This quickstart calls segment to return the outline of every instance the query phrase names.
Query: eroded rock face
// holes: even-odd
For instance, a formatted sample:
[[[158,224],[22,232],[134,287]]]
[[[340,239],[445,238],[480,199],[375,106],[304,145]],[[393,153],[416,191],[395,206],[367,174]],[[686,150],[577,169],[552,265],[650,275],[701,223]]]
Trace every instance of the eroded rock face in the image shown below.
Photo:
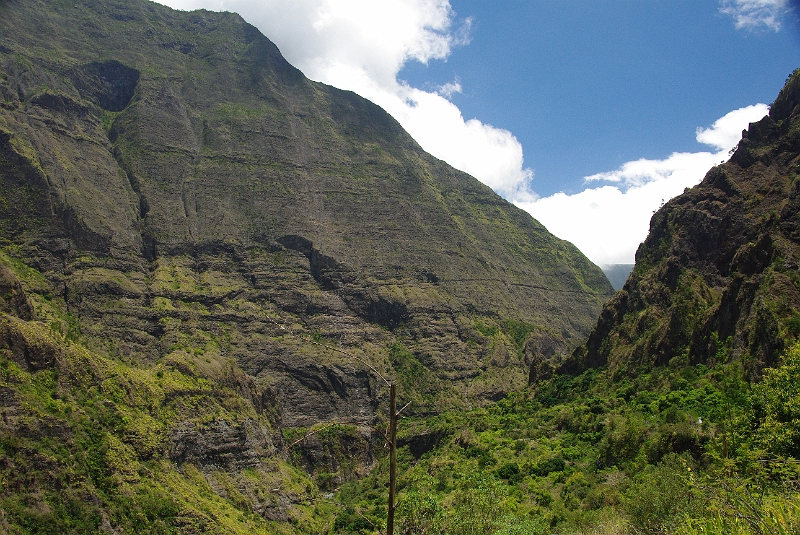
[[[773,364],[785,346],[800,334],[800,224],[800,181],[797,176],[800,165],[800,76],[793,74],[764,119],[750,126],[729,162],[711,169],[701,184],[670,201],[652,217],[649,236],[637,252],[635,269],[622,290],[605,306],[587,344],[577,349],[571,358],[560,369],[574,374],[588,367],[605,366],[621,369],[665,364],[674,357],[683,356],[693,363],[707,363],[744,358],[755,377],[763,367]]]
[[[63,350],[57,342],[55,337],[30,336],[28,323],[13,317],[2,315],[0,319],[0,350],[5,350],[12,360],[18,364],[24,369],[35,371],[54,367],[56,362],[63,354]]]
[[[322,490],[333,490],[346,482],[366,476],[375,465],[376,454],[375,449],[380,442],[370,429],[348,427],[344,428],[334,427],[327,433],[313,434],[303,438],[294,444],[294,450],[299,452],[300,462],[307,472],[313,475]]]
[[[0,312],[4,312],[24,320],[32,320],[34,316],[33,308],[29,301],[19,280],[6,266],[0,265]]]
[[[252,419],[236,424],[220,418],[200,426],[193,423],[182,424],[173,429],[170,436],[169,456],[172,461],[179,464],[190,463],[205,470],[220,470],[235,472],[258,466],[265,457],[274,456],[277,451],[269,430]]]
[[[233,13],[180,13],[145,1],[67,4],[28,0],[0,5],[0,189],[5,203],[0,215],[4,252],[41,273],[49,292],[74,319],[73,336],[95,353],[151,367],[181,353],[212,362],[228,358],[247,379],[234,387],[278,429],[333,422],[373,425],[386,402],[385,379],[401,383],[400,399],[419,399],[409,410],[424,413],[497,399],[526,383],[530,358],[525,354],[525,336],[546,326],[550,341],[540,354],[553,360],[585,338],[611,288],[603,274],[574,248],[473,178],[424,153],[389,114],[356,95],[307,80],[281,57],[275,45]],[[172,450],[177,460],[239,471],[237,456],[272,455],[258,429],[228,418],[200,429],[176,427]],[[51,365],[20,346],[9,334],[4,344],[29,367]],[[11,281],[3,309],[22,317],[29,313]],[[60,60],[36,51],[61,50]]]
[[[140,73],[136,70],[114,60],[102,62],[93,62],[76,68],[71,71],[70,77],[83,98],[93,101],[102,109],[113,112],[119,112],[126,108],[133,97]]]
[[[363,370],[354,370],[352,366],[335,365],[331,366],[323,366],[313,363],[304,363],[298,359],[289,361],[277,360],[269,363],[269,374],[276,379],[273,385],[281,401],[281,420],[284,425],[290,427],[308,427],[320,421],[341,421],[356,424],[372,424],[377,406],[376,380]]]

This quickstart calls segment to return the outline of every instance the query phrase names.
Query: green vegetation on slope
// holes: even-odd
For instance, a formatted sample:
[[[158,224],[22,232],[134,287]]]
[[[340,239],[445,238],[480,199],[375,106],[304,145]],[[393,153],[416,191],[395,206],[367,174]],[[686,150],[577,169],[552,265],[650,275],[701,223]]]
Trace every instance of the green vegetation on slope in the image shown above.
[[[772,365],[800,331],[800,168],[800,69],[792,73],[764,119],[750,125],[729,161],[712,168],[701,183],[666,203],[652,218],[648,236],[637,252],[637,262],[624,288],[606,303],[588,340],[559,369],[574,374],[591,367],[607,366],[624,374],[664,364],[675,355],[686,353],[692,364],[717,362],[721,343],[731,358],[747,360],[748,375],[756,379],[764,368]]]
[[[282,454],[280,449],[305,435],[304,428],[274,427],[270,405],[255,403],[248,378],[221,352],[217,341],[177,340],[169,354],[148,367],[102,356],[85,348],[80,328],[42,274],[4,252],[0,258],[5,270],[4,311],[0,316],[0,450],[0,510],[3,529],[10,533],[95,533],[109,526],[123,533],[259,533],[376,533],[386,520],[388,463],[378,446],[378,466],[366,477],[343,484],[342,474],[358,474],[360,429],[354,426],[330,426]],[[767,369],[759,383],[748,382],[744,360],[728,363],[729,347],[719,341],[717,365],[690,365],[685,354],[635,377],[595,368],[575,377],[559,375],[473,411],[454,410],[427,416],[431,392],[445,388],[412,353],[397,343],[387,349],[387,358],[396,372],[402,401],[412,401],[413,417],[401,419],[398,524],[400,533],[766,533],[797,530],[800,525],[797,460],[800,431],[800,343],[795,342],[774,369]],[[474,331],[519,357],[535,327],[519,322],[475,319]],[[38,320],[21,319],[17,280]],[[178,268],[153,275],[166,285],[183,283]],[[332,498],[318,488],[336,490]],[[167,299],[153,305],[170,308]],[[444,396],[458,398],[458,388]]]
[[[49,285],[39,272],[2,253],[0,260],[4,311],[0,313],[0,533],[92,533],[112,529],[120,533],[302,533],[320,529],[332,521],[330,505],[320,500],[315,483],[284,460],[281,434],[274,431],[269,412],[256,407],[248,395],[248,380],[232,361],[213,351],[192,354],[177,348],[153,366],[143,368],[88,351],[63,300],[46,291]],[[17,312],[34,309],[39,321],[20,319]],[[21,305],[9,311],[9,303]],[[21,293],[22,283],[30,291]]]
[[[316,486],[302,473],[278,459],[262,459],[253,465],[226,473],[224,467],[198,466],[191,462],[179,463],[169,448],[177,424],[194,426],[199,431],[222,423],[233,426],[257,417],[242,398],[210,377],[183,372],[195,367],[188,356],[144,370],[98,357],[79,345],[67,342],[40,323],[22,323],[2,314],[2,327],[19,334],[29,344],[49,344],[60,354],[53,367],[32,372],[21,369],[8,348],[0,350],[0,388],[3,422],[0,426],[0,508],[3,512],[0,524],[9,533],[94,533],[109,525],[125,533],[296,533],[296,524],[323,525],[328,514],[325,504],[314,505]],[[293,504],[286,522],[268,522],[258,511],[271,497],[277,502],[285,500]]]
[[[798,445],[800,441],[800,343],[795,343],[759,383],[749,383],[741,364],[689,365],[684,355],[637,377],[612,377],[607,370],[590,370],[576,377],[560,375],[480,409],[400,420],[399,533],[686,533],[792,533],[800,529]],[[376,533],[385,522],[387,465],[385,457],[367,478],[344,484],[331,499],[320,493],[315,482],[274,454],[283,443],[280,434],[262,440],[266,450],[253,459],[245,448],[208,456],[191,454],[191,444],[201,444],[203,434],[225,426],[259,426],[269,434],[273,424],[244,397],[236,366],[211,350],[192,354],[179,347],[163,360],[146,368],[99,356],[83,347],[59,298],[45,292],[30,294],[41,321],[27,321],[3,312],[0,318],[4,346],[0,351],[0,483],[0,526],[9,533],[94,533],[110,527],[124,533]],[[402,383],[416,403],[425,404],[426,382],[412,382],[420,363],[399,344],[389,350]],[[38,272],[5,256],[3,263],[29,287],[48,285]],[[490,337],[514,337],[527,329],[518,323],[492,327],[485,323],[476,327]],[[342,426],[319,433],[337,456],[348,453],[336,447],[337,435],[354,435],[356,429]],[[319,483],[332,476],[317,472]],[[293,441],[299,431],[284,430]]]
[[[558,375],[534,388],[508,396],[494,405],[465,413],[449,413],[425,419],[401,419],[401,436],[398,520],[401,533],[494,533],[796,533],[800,528],[800,466],[797,462],[800,437],[800,343],[793,344],[776,368],[767,370],[761,382],[750,384],[740,364],[688,365],[684,356],[635,378],[612,379],[607,371],[590,370],[577,377]],[[386,513],[385,487],[388,469],[385,460],[369,478],[343,486],[337,497],[350,508],[336,517],[336,533],[375,533],[364,517],[379,527]],[[429,451],[415,451],[427,438]]]

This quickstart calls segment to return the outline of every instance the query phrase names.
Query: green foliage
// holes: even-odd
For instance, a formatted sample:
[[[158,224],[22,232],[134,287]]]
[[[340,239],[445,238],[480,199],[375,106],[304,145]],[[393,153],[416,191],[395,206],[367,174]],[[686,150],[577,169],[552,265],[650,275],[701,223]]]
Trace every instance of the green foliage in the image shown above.
[[[251,513],[253,496],[275,486],[276,475],[282,486],[307,486],[307,478],[276,461],[270,472],[257,473],[260,489],[245,497],[228,476],[204,474],[189,464],[178,467],[165,456],[168,451],[168,430],[188,421],[198,430],[218,418],[233,424],[256,416],[252,406],[248,415],[236,393],[217,383],[213,377],[202,377],[177,355],[151,369],[144,369],[105,359],[66,339],[50,338],[50,327],[34,322],[11,322],[7,328],[16,329],[14,336],[30,345],[37,340],[56,345],[61,353],[53,367],[31,372],[22,369],[7,350],[0,351],[0,387],[13,401],[4,408],[5,426],[0,434],[0,504],[3,526],[13,533],[97,533],[104,521],[123,533],[292,533],[298,530],[279,528]],[[210,490],[209,478],[216,478],[226,490],[222,496]],[[304,514],[306,507],[298,506],[297,515]],[[320,508],[319,516],[329,515]],[[240,480],[238,488],[247,491]]]
[[[446,528],[448,534],[459,535],[487,534],[494,533],[499,527],[503,512],[498,506],[506,495],[506,489],[497,481],[479,474],[475,474],[466,478],[455,492],[453,501],[452,510],[447,519]]]
[[[561,495],[564,505],[568,509],[576,509],[580,506],[583,499],[587,497],[592,485],[582,472],[578,471],[573,473],[567,478],[561,491]]]
[[[762,486],[757,486],[747,482],[736,476],[721,476],[703,486],[699,490],[704,506],[704,514],[686,518],[684,522],[673,531],[678,535],[723,534],[748,535],[753,533],[787,535],[800,532],[800,496],[796,489],[784,488],[781,493],[777,494]]]
[[[519,467],[516,462],[510,462],[504,464],[498,468],[495,472],[498,478],[508,480],[509,483],[515,483],[521,480],[522,475]]]
[[[520,353],[523,349],[528,336],[537,328],[534,325],[524,322],[512,319],[508,319],[503,322],[503,330],[513,342]]]
[[[431,412],[437,398],[442,396],[447,390],[447,386],[429,369],[401,344],[397,342],[390,347],[389,354],[390,360],[400,387],[399,394],[406,404],[411,402],[406,412],[410,414]]]
[[[752,438],[755,446],[772,455],[800,459],[800,341],[788,350],[781,359],[778,367],[766,370],[762,381],[754,386],[751,397],[751,412],[749,416]]]
[[[688,365],[684,354],[643,374],[618,380],[602,370],[593,370],[576,377],[556,376],[528,391],[517,392],[481,410],[443,414],[434,418],[400,422],[409,435],[418,430],[440,429],[446,438],[417,462],[401,451],[399,477],[402,533],[586,533],[792,533],[798,520],[797,491],[783,482],[800,480],[800,465],[791,459],[797,421],[794,402],[799,399],[798,346],[789,349],[777,369],[765,371],[763,382],[750,385],[741,364]],[[384,494],[386,473],[382,467],[359,492],[342,491],[338,497],[367,511]]]
[[[339,532],[350,533],[372,533],[375,527],[372,522],[353,508],[348,507],[336,515],[333,528]]]
[[[554,472],[562,472],[566,469],[566,464],[563,458],[559,457],[555,457],[551,458],[545,459],[536,464],[536,466],[531,469],[531,474],[539,476],[546,476]]]
[[[399,534],[404,535],[431,535],[441,533],[446,519],[446,510],[434,495],[420,492],[413,491],[404,495],[397,507],[396,514],[399,521]]]
[[[475,329],[479,332],[484,336],[489,338],[497,336],[500,333],[500,329],[497,325],[485,323],[481,321],[475,321]]]
[[[786,327],[787,331],[791,336],[796,338],[800,337],[800,313],[786,320]]]
[[[690,517],[697,513],[700,503],[699,496],[695,486],[695,477],[693,473],[691,459],[673,454],[668,454],[656,465],[649,465],[638,474],[633,484],[628,488],[623,496],[623,507],[634,529],[644,533],[670,533],[686,517]]]
[[[521,355],[528,337],[538,328],[534,325],[526,322],[508,318],[497,324],[490,321],[476,320],[474,324],[475,329],[484,336],[488,338],[495,338],[503,336],[510,340],[519,354]]]

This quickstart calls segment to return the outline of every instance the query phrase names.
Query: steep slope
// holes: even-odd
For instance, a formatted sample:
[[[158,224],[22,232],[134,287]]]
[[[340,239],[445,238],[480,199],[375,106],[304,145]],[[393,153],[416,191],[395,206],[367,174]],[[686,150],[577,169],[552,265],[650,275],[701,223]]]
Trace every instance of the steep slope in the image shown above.
[[[47,280],[39,273],[0,254],[0,287],[6,299],[0,317],[0,479],[0,533],[298,533],[297,524],[307,533],[329,522],[331,511],[322,503],[310,503],[318,498],[317,489],[307,475],[287,463],[286,445],[265,397],[261,396],[254,380],[236,368],[234,361],[216,355],[201,360],[178,350],[149,369],[98,356],[61,331],[60,326],[71,322],[62,300],[40,300],[37,293],[28,294],[23,287],[47,288]],[[49,325],[33,319],[32,309],[52,320]]]
[[[19,283],[32,308],[25,321],[41,324],[99,358],[149,371],[178,361],[188,373],[217,362],[230,363],[248,385],[244,408],[287,436],[302,436],[302,429],[323,422],[346,422],[361,425],[332,447],[309,440],[300,460],[325,485],[365,473],[373,458],[370,426],[378,425],[386,391],[377,374],[396,380],[410,413],[422,414],[488,402],[525,383],[531,359],[567,352],[586,336],[611,288],[602,272],[569,243],[556,239],[542,226],[471,177],[426,154],[385,111],[354,94],[309,81],[283,59],[275,46],[235,14],[203,12],[181,13],[143,0],[79,2],[23,0],[0,3],[0,242],[5,266],[36,274],[37,284]],[[196,433],[212,436],[230,414],[193,423]],[[247,444],[264,442],[256,425],[239,428]],[[184,462],[163,439],[155,448],[174,463]],[[11,308],[16,290],[3,296],[3,308]],[[166,436],[180,432],[185,424],[174,420]],[[203,464],[206,476],[220,467]],[[199,445],[199,458],[212,454]]]
[[[800,335],[800,118],[800,76],[796,71],[789,79],[765,118],[749,127],[729,161],[710,170],[702,183],[667,203],[652,218],[649,236],[636,253],[636,265],[624,288],[604,307],[601,316],[587,343],[577,349],[561,367],[561,371],[574,372],[603,365],[622,372],[663,364],[678,356],[692,363],[709,363],[742,359],[755,378],[765,366],[774,364],[778,355]]]

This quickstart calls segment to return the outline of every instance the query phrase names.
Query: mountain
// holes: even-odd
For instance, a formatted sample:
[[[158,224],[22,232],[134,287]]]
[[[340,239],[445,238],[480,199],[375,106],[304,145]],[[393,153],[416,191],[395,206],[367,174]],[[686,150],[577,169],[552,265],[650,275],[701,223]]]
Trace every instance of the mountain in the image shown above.
[[[600,266],[606,276],[609,280],[615,290],[621,290],[634,267],[634,264],[612,264]]]
[[[285,61],[268,39],[234,13],[178,12],[147,1],[0,1],[0,347],[3,457],[0,526],[47,525],[60,532],[71,522],[132,532],[161,520],[186,531],[237,531],[250,522],[277,521],[287,533],[313,516],[327,517],[310,499],[316,484],[328,489],[371,468],[388,393],[382,378],[396,381],[408,414],[422,415],[487,403],[525,385],[530,362],[566,354],[584,340],[612,289],[602,272],[574,248],[473,178],[426,154],[387,112],[354,94],[310,81]],[[294,443],[312,426],[339,422],[347,426]],[[295,462],[316,478],[314,483],[288,464],[290,448]]]
[[[602,365],[624,373],[665,364],[675,357],[691,364],[742,361],[755,379],[766,366],[775,365],[778,356],[800,335],[800,160],[800,76],[796,71],[788,80],[765,118],[750,125],[729,161],[711,169],[702,182],[669,202],[652,217],[649,235],[636,254],[636,266],[622,289],[606,304],[587,343],[578,348],[560,369],[572,373]]]
[[[400,343],[444,382],[466,384],[470,398],[496,397],[525,379],[523,358],[508,336],[496,343],[484,335],[510,320],[523,326],[522,342],[532,331],[565,347],[579,344],[611,290],[602,272],[568,243],[554,238],[541,225],[469,176],[424,153],[386,112],[356,95],[307,80],[281,57],[276,47],[235,14],[203,12],[180,13],[146,2],[86,2],[78,4],[24,1],[2,4],[3,103],[1,127],[4,203],[0,227],[13,256],[45,274],[76,319],[84,342],[100,353],[152,364],[176,348],[192,350],[213,344],[253,376],[269,376],[284,392],[302,388],[312,399],[319,393],[305,382],[306,375],[346,377],[351,364],[334,352],[322,352],[283,334],[280,325],[365,353],[364,357],[386,372],[385,346]],[[332,412],[351,415],[353,407],[325,397],[285,405],[287,422],[306,424]]]

